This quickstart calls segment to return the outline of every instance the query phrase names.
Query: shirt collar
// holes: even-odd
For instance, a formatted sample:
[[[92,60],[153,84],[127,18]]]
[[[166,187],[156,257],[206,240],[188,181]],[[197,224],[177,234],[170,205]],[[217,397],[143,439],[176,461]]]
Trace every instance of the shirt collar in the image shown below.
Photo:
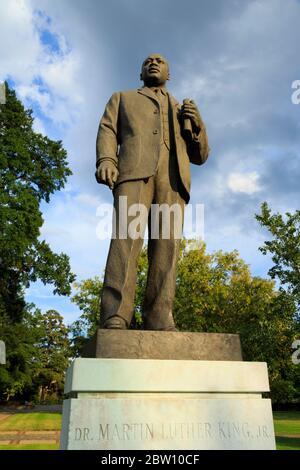
[[[150,89],[152,92],[156,93],[155,90],[158,89],[159,89],[164,96],[167,96],[167,89],[164,87],[158,87],[152,86],[154,87],[143,87],[146,88]]]

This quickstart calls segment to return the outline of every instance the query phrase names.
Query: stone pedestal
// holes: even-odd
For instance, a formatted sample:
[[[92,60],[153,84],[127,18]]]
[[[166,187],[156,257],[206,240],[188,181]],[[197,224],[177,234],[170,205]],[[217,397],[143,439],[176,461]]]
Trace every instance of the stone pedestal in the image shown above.
[[[239,335],[235,334],[204,333],[155,331],[131,330],[111,330],[99,329],[94,336],[88,343],[83,352],[83,357],[94,358],[116,358],[139,359],[160,359],[183,360],[205,360],[242,361],[242,353]]]
[[[93,359],[81,358],[75,360],[67,371],[65,393],[70,397],[64,401],[61,449],[111,450],[148,449],[164,450],[239,449],[275,449],[275,443],[270,399],[263,399],[260,393],[269,391],[267,368],[265,363],[253,363],[238,361],[148,359],[104,358]]]

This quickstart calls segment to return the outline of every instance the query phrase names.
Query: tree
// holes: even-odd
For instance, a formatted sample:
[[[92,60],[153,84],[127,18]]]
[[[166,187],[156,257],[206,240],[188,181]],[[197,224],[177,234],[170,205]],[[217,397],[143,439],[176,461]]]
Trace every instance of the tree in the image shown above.
[[[64,325],[63,320],[59,313],[54,310],[50,310],[43,314],[32,305],[26,304],[26,312],[21,322],[12,323],[10,318],[0,317],[0,325],[2,336],[7,346],[7,367],[1,366],[0,371],[0,398],[7,400],[14,398],[32,400],[44,400],[50,397],[56,399],[63,394],[64,375],[68,365],[71,354],[69,336],[69,329]]]
[[[300,398],[299,390],[300,380],[299,367],[293,364],[291,360],[291,346],[297,334],[297,325],[295,321],[296,308],[294,303],[286,293],[276,290],[274,281],[251,276],[249,268],[244,261],[240,259],[237,251],[226,253],[220,251],[207,255],[204,244],[196,250],[191,250],[189,241],[184,243],[183,249],[177,272],[177,287],[174,305],[174,316],[178,327],[185,331],[200,331],[226,333],[235,333],[240,335],[244,360],[267,362],[268,366],[273,401],[287,401]]]
[[[292,345],[295,339],[299,339],[300,329],[300,215],[300,211],[296,209],[295,213],[286,212],[284,216],[278,213],[272,214],[271,210],[265,201],[261,206],[261,213],[255,216],[261,226],[267,228],[271,236],[259,249],[265,255],[269,253],[272,258],[273,265],[268,272],[269,276],[273,279],[279,281],[279,294],[276,300],[277,315],[281,318],[281,324],[289,325],[289,330],[285,337],[285,341],[281,340],[278,344],[277,356],[275,366],[273,371],[276,377],[273,387],[274,392],[280,401],[286,400],[286,397],[300,400],[300,372],[299,365],[293,365],[291,359],[291,352]],[[280,375],[277,370],[281,371]]]
[[[41,313],[31,304],[25,304],[22,321],[12,322],[11,318],[7,315],[0,315],[0,325],[1,339],[6,343],[6,364],[0,367],[0,400],[10,400],[11,398],[22,397],[29,398],[33,387],[33,379],[36,374],[37,363],[36,358],[39,353],[37,346],[42,333],[40,328],[39,321]]]
[[[37,349],[38,353],[34,360],[36,364],[36,368],[35,375],[33,380],[34,384],[34,390],[38,389],[38,400],[45,400],[50,396],[57,398],[62,395],[65,372],[68,366],[71,354],[69,336],[69,329],[64,325],[63,318],[56,310],[48,310],[45,314],[40,316],[39,321],[39,325],[41,336],[37,344]]]
[[[37,339],[38,329],[36,323],[38,312],[30,310],[24,299],[24,292],[30,283],[39,279],[45,284],[53,284],[55,293],[62,295],[70,294],[70,286],[75,277],[70,268],[69,259],[65,253],[57,254],[52,251],[47,243],[39,238],[43,221],[40,205],[42,201],[49,203],[51,195],[62,188],[71,172],[67,163],[67,155],[60,141],[53,141],[33,130],[33,115],[31,110],[25,110],[22,104],[17,98],[15,92],[6,84],[6,104],[0,105],[0,338],[6,342],[8,361],[6,365],[1,367],[0,378],[0,390],[7,397],[15,396],[29,387],[32,382],[34,364],[32,358],[36,351],[34,345]]]
[[[40,230],[43,223],[42,215],[39,207],[42,200],[49,202],[51,194],[64,187],[67,177],[72,173],[67,165],[67,155],[60,141],[53,141],[33,131],[33,118],[31,110],[25,110],[21,102],[17,99],[14,91],[6,84],[7,94],[6,105],[0,105],[0,246],[1,250],[0,267],[0,313],[8,315],[14,320],[21,320],[25,306],[24,297],[24,288],[28,287],[29,283],[38,279],[45,283],[54,283],[54,293],[65,295],[70,293],[70,285],[76,277],[70,272],[69,259],[65,254],[54,254],[46,242],[39,240]]]
[[[97,275],[94,279],[88,279],[78,283],[74,283],[74,287],[77,291],[75,295],[71,299],[79,308],[82,312],[78,320],[75,321],[71,326],[72,350],[74,356],[79,356],[88,338],[92,337],[96,331],[100,321],[100,300],[103,284],[103,283]]]
[[[268,205],[265,201],[261,206],[261,214],[257,214],[256,218],[262,226],[268,229],[273,238],[265,242],[260,251],[265,255],[269,252],[272,256],[272,260],[274,264],[268,273],[272,279],[278,279],[281,285],[281,289],[286,289],[288,293],[292,296],[299,308],[300,305],[300,211],[298,210],[293,214],[287,212],[284,218],[280,213],[272,214]]]
[[[177,270],[176,290],[173,311],[177,328],[182,331],[232,333],[240,334],[244,360],[255,361],[264,361],[268,362],[273,401],[289,400],[298,396],[299,373],[297,367],[291,363],[291,346],[295,333],[295,306],[285,294],[276,290],[274,281],[252,276],[249,267],[239,256],[237,251],[226,253],[218,251],[209,255],[204,244],[198,244],[196,250],[194,241],[183,240]],[[78,285],[79,291],[76,295],[76,302],[83,312],[76,326],[85,324],[80,330],[83,337],[95,332],[101,315],[99,301],[103,282],[98,278],[85,281]],[[141,313],[147,274],[147,252],[144,248],[139,259],[137,289],[135,299],[135,328],[142,325]],[[76,352],[80,354],[80,346]]]

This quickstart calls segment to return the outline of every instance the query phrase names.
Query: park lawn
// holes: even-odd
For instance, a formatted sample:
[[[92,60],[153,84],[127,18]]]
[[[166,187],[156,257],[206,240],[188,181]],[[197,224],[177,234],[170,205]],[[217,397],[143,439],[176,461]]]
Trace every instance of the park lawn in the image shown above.
[[[278,434],[300,434],[300,411],[294,411],[290,412],[273,412],[274,419],[275,433]]]
[[[34,412],[20,413],[16,413],[1,421],[0,422],[0,431],[45,431],[60,430],[61,426],[61,421],[62,417],[60,413],[38,412]]]
[[[14,414],[0,422],[0,431],[41,431],[60,430],[61,426],[61,413],[33,412],[29,413],[18,413]],[[274,412],[274,423],[276,438],[277,450],[300,450],[300,412]],[[29,444],[0,444],[0,450],[59,450],[59,444],[51,443],[43,443]]]
[[[290,412],[274,412],[274,423],[276,438],[276,444],[278,450],[300,450],[300,412],[296,411]]]
[[[43,443],[42,444],[36,443],[32,444],[10,444],[0,445],[0,450],[59,450],[59,444],[55,444],[55,443],[51,444],[47,444]]]
[[[300,438],[287,437],[281,436],[276,436],[276,446],[277,450],[300,450]]]

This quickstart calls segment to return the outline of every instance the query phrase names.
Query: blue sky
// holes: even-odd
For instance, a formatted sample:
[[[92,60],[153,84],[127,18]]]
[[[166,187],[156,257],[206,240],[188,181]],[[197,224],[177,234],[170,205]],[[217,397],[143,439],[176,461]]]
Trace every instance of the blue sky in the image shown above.
[[[44,220],[41,237],[46,239],[54,251],[68,253],[72,267],[79,280],[103,274],[109,242],[97,240],[96,231],[99,220],[96,215],[97,205],[112,201],[109,189],[96,184],[94,177],[95,141],[98,124],[106,102],[114,91],[138,87],[141,62],[151,52],[161,52],[170,61],[171,77],[168,87],[178,100],[190,97],[196,101],[207,127],[211,149],[210,159],[203,167],[192,167],[192,183],[191,202],[205,204],[205,240],[209,251],[238,249],[242,258],[249,264],[254,275],[266,276],[271,261],[258,251],[267,235],[254,219],[262,201],[268,201],[273,210],[283,212],[299,208],[299,181],[300,107],[291,102],[292,82],[300,78],[299,54],[300,32],[300,3],[295,0],[174,0],[112,0],[108,2],[92,0],[0,0],[0,80],[9,79],[23,102],[34,110],[36,130],[54,139],[62,139],[68,152],[69,161],[73,174],[63,191],[54,195],[49,204],[42,204]],[[51,287],[36,283],[27,291],[27,298],[43,310],[55,308],[63,314],[68,324],[77,318],[79,310],[66,298],[53,296]]]

